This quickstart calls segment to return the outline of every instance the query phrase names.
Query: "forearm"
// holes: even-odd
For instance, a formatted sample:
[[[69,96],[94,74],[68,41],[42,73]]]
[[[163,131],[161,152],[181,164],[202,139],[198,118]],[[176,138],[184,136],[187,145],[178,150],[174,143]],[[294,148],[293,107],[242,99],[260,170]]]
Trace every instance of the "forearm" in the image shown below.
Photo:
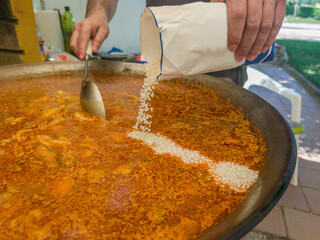
[[[118,0],[88,0],[86,17],[88,17],[94,14],[99,14],[99,13],[105,16],[106,16],[108,22],[111,20],[116,10]]]

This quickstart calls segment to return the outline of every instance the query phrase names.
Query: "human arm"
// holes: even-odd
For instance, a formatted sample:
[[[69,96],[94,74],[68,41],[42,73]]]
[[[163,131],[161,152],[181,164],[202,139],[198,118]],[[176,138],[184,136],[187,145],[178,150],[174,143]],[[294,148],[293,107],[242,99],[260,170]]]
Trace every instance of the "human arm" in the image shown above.
[[[70,42],[70,46],[73,51],[81,60],[85,58],[85,53],[89,39],[93,39],[92,46],[92,50],[95,54],[101,46],[104,40],[108,37],[109,33],[109,22],[112,18],[116,10],[118,0],[88,0],[86,18],[79,23],[75,25],[73,33]]]
[[[226,2],[227,6],[228,24],[228,46],[230,50],[235,52],[235,56],[236,60],[241,61],[244,57],[250,61],[254,60],[260,52],[266,52],[272,45],[281,27],[285,14],[286,0],[228,0],[224,1],[218,0],[211,0],[211,2]]]

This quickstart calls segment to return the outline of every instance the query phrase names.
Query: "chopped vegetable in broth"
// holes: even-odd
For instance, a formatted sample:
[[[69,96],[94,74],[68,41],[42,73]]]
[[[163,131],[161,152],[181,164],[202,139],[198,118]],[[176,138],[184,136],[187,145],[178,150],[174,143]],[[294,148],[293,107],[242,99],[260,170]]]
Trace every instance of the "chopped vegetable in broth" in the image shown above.
[[[1,83],[0,103],[0,236],[5,239],[150,239],[194,239],[209,227],[219,222],[241,203],[254,180],[247,185],[234,185],[238,171],[244,171],[244,176],[261,171],[266,149],[262,134],[248,119],[245,114],[230,101],[213,90],[194,83],[181,80],[161,81],[156,87],[150,103],[153,109],[151,131],[147,137],[156,139],[149,144],[138,133],[133,134],[139,107],[139,97],[143,82],[143,77],[108,75],[90,73],[89,77],[96,82],[101,92],[105,106],[107,119],[100,118],[84,112],[80,106],[79,94],[82,75],[60,76]],[[157,139],[168,145],[161,151]],[[193,156],[206,161],[193,161]]]

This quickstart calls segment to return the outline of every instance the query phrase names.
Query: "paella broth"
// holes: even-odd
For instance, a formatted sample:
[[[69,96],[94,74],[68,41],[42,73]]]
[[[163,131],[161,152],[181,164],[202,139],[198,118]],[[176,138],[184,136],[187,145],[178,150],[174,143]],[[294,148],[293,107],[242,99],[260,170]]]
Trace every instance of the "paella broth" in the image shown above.
[[[206,229],[221,220],[237,206],[246,195],[246,192],[237,192],[213,178],[207,164],[186,164],[178,157],[168,154],[158,154],[151,148],[139,141],[127,136],[136,122],[140,91],[144,79],[139,77],[95,74],[88,75],[96,82],[102,94],[107,116],[107,120],[82,112],[79,101],[81,75],[52,77],[1,83],[0,104],[0,237],[6,239],[149,239],[193,239]],[[217,92],[195,84],[180,80],[164,81],[157,85],[151,103],[153,108],[151,132],[165,136],[186,149],[197,151],[214,162],[230,162],[242,165],[256,171],[262,170],[265,151],[265,145],[261,132],[249,122],[245,114]]]

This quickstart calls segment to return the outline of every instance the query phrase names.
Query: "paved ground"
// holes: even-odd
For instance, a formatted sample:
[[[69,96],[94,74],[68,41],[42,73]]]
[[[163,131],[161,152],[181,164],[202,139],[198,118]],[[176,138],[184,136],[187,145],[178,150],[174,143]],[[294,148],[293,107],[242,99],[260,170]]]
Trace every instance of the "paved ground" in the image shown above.
[[[245,237],[246,240],[257,239],[274,239],[314,240],[320,239],[320,98],[310,95],[299,83],[284,70],[279,66],[267,65],[255,65],[254,68],[266,74],[286,87],[299,93],[302,97],[302,105],[301,120],[305,127],[305,132],[300,135],[298,154],[299,158],[299,184],[295,187],[290,185],[282,198],[276,206],[270,213],[254,230],[259,232],[252,232]],[[254,92],[272,104],[284,117],[290,117],[291,103],[285,98],[261,87],[254,86],[249,89]]]
[[[291,39],[312,40],[320,41],[320,24],[315,24],[295,23],[283,23],[282,27],[277,37],[277,39],[284,39],[282,38]]]

